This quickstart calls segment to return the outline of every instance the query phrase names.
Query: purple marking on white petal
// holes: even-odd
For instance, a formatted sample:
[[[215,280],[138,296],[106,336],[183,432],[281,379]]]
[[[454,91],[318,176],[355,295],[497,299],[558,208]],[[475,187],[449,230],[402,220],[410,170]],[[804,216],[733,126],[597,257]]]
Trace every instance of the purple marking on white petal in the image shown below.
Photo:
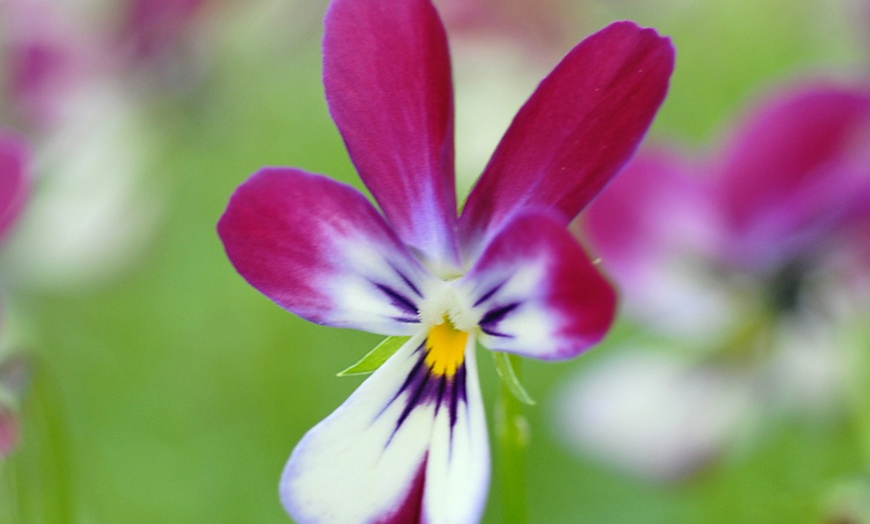
[[[486,247],[480,258],[459,284],[470,289],[471,296],[490,296],[475,308],[480,317],[479,325],[483,333],[480,343],[488,349],[544,359],[571,358],[601,339],[612,321],[615,307],[615,295],[609,284],[598,272],[576,240],[566,231],[559,218],[546,213],[524,212],[514,216]],[[498,282],[498,291],[489,294]]]
[[[492,298],[502,287],[508,280],[503,280],[494,286],[486,292],[479,298],[474,302],[473,307],[477,307],[488,300]]]
[[[456,425],[458,407],[460,403],[465,404],[467,400],[466,387],[466,378],[467,374],[464,362],[458,366],[454,375],[436,375],[431,372],[425,361],[426,354],[425,341],[411,355],[416,357],[417,361],[406,379],[393,398],[383,409],[381,414],[401,398],[405,405],[396,423],[393,435],[398,432],[409,415],[416,409],[424,405],[434,404],[435,415],[437,415],[442,406],[446,406],[450,414],[450,424],[451,430]],[[389,445],[389,440],[385,445]]]
[[[416,296],[420,298],[424,298],[421,292],[418,287],[414,284],[409,277],[395,266],[391,266],[396,273]]]
[[[514,302],[505,305],[496,307],[485,313],[480,322],[481,327],[489,324],[496,324],[504,317],[515,309],[520,305],[518,302]]]
[[[417,315],[417,305],[411,300],[387,285],[373,282],[374,285],[386,295],[391,301],[392,305],[404,310],[412,315],[415,319]]]
[[[515,337],[511,334],[500,332],[497,328],[500,321],[519,306],[519,303],[511,303],[504,306],[496,307],[485,313],[480,322],[480,327],[483,332],[490,336],[509,339]]]
[[[450,410],[450,421],[451,429],[455,428],[457,421],[457,416],[460,400],[467,408],[467,385],[466,381],[467,377],[467,369],[465,363],[457,368],[454,380],[457,384],[461,384],[462,387],[456,387],[452,388],[450,402],[449,406]]]

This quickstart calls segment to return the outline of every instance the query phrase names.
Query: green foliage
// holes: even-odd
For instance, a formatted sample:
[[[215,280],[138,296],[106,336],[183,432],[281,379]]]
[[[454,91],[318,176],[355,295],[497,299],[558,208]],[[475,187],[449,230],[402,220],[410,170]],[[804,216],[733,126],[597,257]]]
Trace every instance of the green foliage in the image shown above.
[[[520,382],[512,362],[509,354],[501,352],[491,352],[498,376],[503,385],[514,398],[523,404],[528,405],[533,405],[536,403],[527,392]]]
[[[348,368],[338,373],[337,377],[370,374],[376,370],[406,342],[411,338],[407,337],[392,336],[385,339],[356,363]]]

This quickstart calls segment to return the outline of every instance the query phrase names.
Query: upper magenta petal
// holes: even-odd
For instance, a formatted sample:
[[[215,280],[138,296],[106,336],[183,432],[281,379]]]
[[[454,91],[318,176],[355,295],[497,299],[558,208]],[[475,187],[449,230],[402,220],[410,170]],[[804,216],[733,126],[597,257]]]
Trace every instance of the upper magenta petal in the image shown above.
[[[218,230],[232,264],[249,283],[285,309],[314,322],[393,335],[407,335],[414,331],[417,323],[417,303],[421,298],[419,290],[427,273],[406,249],[366,198],[354,188],[325,177],[289,168],[268,168],[259,171],[237,189],[218,225]]]
[[[331,4],[325,19],[324,54],[324,84],[329,108],[362,179],[377,201],[389,222],[402,240],[434,262],[456,266],[457,256],[453,234],[456,217],[453,135],[453,100],[449,57],[445,32],[434,8],[428,0],[336,0]]]
[[[654,30],[641,28],[630,22],[617,22],[589,37],[575,47],[540,85],[516,116],[479,181],[471,192],[460,221],[463,246],[467,257],[473,257],[474,247],[480,240],[495,232],[511,213],[525,206],[551,210],[563,216],[565,225],[578,214],[629,158],[647,130],[665,96],[674,61],[674,51],[669,39],[659,36]]]

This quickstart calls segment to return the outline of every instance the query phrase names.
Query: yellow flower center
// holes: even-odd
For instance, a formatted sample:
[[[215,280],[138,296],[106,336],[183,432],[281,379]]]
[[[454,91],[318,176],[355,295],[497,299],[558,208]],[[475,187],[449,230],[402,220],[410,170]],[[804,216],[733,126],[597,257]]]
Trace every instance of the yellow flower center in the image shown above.
[[[453,376],[463,361],[466,344],[468,337],[468,332],[457,330],[449,320],[445,319],[442,323],[434,326],[429,331],[426,343],[427,351],[425,362],[433,375],[440,376]]]

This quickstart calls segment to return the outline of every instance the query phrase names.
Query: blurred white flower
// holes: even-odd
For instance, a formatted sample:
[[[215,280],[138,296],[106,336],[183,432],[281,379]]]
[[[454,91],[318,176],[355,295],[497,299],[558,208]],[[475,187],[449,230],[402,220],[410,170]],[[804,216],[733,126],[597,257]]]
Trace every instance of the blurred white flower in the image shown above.
[[[703,365],[650,348],[629,353],[618,353],[601,361],[566,385],[557,397],[557,419],[560,433],[567,446],[589,453],[602,462],[614,464],[624,471],[655,479],[675,479],[690,473],[716,456],[740,433],[745,431],[755,415],[751,385],[746,378],[723,368]]]

